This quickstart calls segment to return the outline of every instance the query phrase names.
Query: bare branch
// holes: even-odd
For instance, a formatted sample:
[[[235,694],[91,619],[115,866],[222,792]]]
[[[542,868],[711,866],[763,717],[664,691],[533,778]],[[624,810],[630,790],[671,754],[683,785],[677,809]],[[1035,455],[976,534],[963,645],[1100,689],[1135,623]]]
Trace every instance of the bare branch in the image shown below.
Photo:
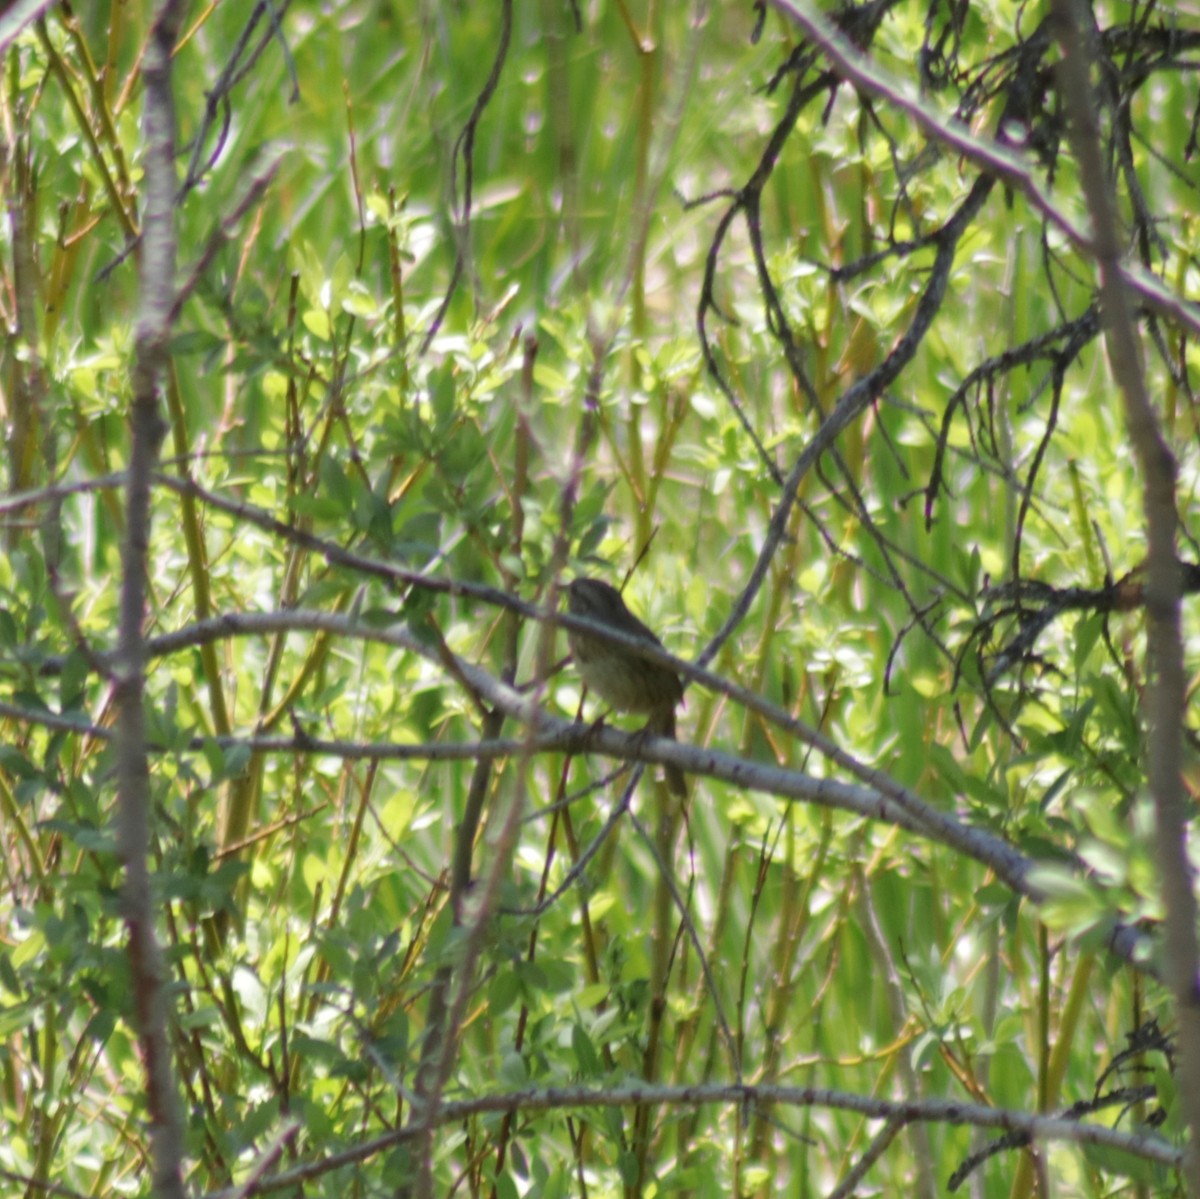
[[[125,872],[121,903],[126,923],[136,1029],[146,1074],[146,1101],[151,1131],[153,1193],[163,1199],[183,1199],[183,1127],[167,1029],[169,1010],[164,966],[155,931],[156,910],[148,863],[151,803],[145,728],[145,646],[142,627],[145,608],[152,469],[166,428],[160,412],[159,390],[169,361],[170,314],[174,300],[175,236],[173,224],[175,193],[175,120],[171,81],[171,60],[185,5],[178,0],[164,0],[154,18],[144,59],[145,204],[142,243],[140,310],[136,329],[131,422],[132,441],[126,490],[127,526],[123,549],[118,648],[114,672],[117,719],[117,838]]]
[[[800,27],[834,65],[839,74],[867,93],[877,96],[912,118],[932,139],[966,157],[993,179],[999,179],[1025,195],[1034,208],[1085,252],[1092,247],[1092,238],[1054,205],[1026,160],[998,142],[977,137],[964,125],[935,112],[927,103],[913,95],[910,89],[860,52],[809,4],[790,0],[770,0],[776,10]],[[1126,288],[1165,317],[1200,336],[1200,308],[1178,297],[1145,269],[1118,260],[1113,267]]]
[[[455,659],[455,676],[494,710],[537,732],[526,738],[507,742],[488,739],[454,750],[440,749],[438,757],[492,757],[549,750],[603,753],[618,759],[676,766],[689,773],[707,775],[744,788],[855,813],[889,823],[952,848],[984,864],[1017,893],[1039,903],[1044,894],[1029,878],[1034,862],[1005,841],[930,804],[880,770],[863,763],[829,739],[747,689],[658,649],[645,655],[742,704],[813,747],[834,764],[860,780],[860,786],[669,739],[576,723],[546,713],[537,700],[463,658]],[[291,610],[283,612],[231,615],[210,620],[148,642],[148,653],[160,654],[231,635],[289,630],[322,631],[399,646],[445,667],[441,651],[414,637],[405,627],[369,628],[350,615],[318,611]],[[264,752],[320,753],[371,760],[427,756],[417,747],[322,741],[303,734],[289,738],[196,738],[191,749],[210,743],[229,748],[240,743]],[[545,612],[524,604],[536,617],[567,625],[641,651],[643,644],[567,613]],[[1145,936],[1120,924],[1112,930],[1109,948],[1144,971]],[[38,713],[21,711],[15,715],[34,723],[49,723]]]
[[[1188,855],[1189,807],[1182,779],[1182,722],[1188,698],[1180,620],[1181,581],[1176,552],[1178,517],[1175,492],[1176,465],[1148,395],[1129,292],[1133,285],[1125,268],[1115,203],[1097,129],[1090,79],[1088,37],[1094,30],[1088,9],[1076,0],[1055,0],[1052,7],[1063,52],[1059,81],[1070,118],[1070,134],[1093,224],[1092,247],[1100,272],[1101,317],[1113,373],[1124,397],[1128,429],[1144,480],[1144,504],[1148,546],[1145,589],[1148,646],[1147,733],[1148,781],[1156,812],[1158,855],[1166,913],[1164,974],[1175,996],[1181,1064],[1178,1096],[1190,1130],[1193,1148],[1200,1143],[1200,996],[1196,979],[1200,954],[1196,932],[1197,907]],[[1191,1192],[1200,1196],[1200,1154],[1190,1153],[1186,1165]]]
[[[437,1127],[454,1126],[480,1114],[491,1113],[652,1106],[677,1108],[721,1104],[753,1109],[770,1107],[823,1108],[851,1112],[872,1120],[933,1123],[1027,1133],[1034,1140],[1105,1146],[1142,1159],[1178,1169],[1184,1154],[1157,1135],[1125,1132],[1063,1116],[1039,1115],[1021,1111],[949,1101],[895,1102],[830,1089],[738,1084],[708,1084],[686,1087],[647,1084],[594,1089],[581,1086],[523,1090],[444,1103],[439,1112]],[[268,1193],[290,1188],[344,1166],[372,1158],[382,1151],[424,1135],[427,1129],[416,1122],[348,1149],[261,1181],[256,1193]],[[206,1199],[232,1199],[232,1191],[212,1192]]]

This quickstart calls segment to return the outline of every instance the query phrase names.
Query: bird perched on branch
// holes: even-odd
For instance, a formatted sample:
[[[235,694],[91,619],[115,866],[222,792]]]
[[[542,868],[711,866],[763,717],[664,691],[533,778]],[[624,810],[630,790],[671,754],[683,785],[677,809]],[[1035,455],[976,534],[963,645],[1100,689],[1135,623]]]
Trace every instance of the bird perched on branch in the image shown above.
[[[617,711],[650,715],[644,731],[675,738],[675,708],[682,700],[683,690],[679,677],[669,668],[639,656],[622,646],[578,632],[568,631],[568,639],[580,676],[586,685]],[[577,578],[568,585],[568,609],[571,614],[591,620],[658,648],[664,648],[657,636],[628,609],[619,591],[608,583],[593,578]],[[668,787],[674,795],[685,799],[687,791],[684,775],[676,766],[666,765],[665,770]]]

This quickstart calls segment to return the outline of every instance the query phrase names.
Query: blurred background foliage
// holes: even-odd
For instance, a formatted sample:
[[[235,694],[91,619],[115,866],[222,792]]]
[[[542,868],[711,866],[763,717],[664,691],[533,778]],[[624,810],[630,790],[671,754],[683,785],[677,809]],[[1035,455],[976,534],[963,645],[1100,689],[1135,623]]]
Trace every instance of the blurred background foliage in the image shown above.
[[[162,469],[229,502],[156,489],[148,636],[223,614],[319,609],[409,631],[524,685],[536,677],[539,629],[469,596],[405,589],[340,564],[239,507],[375,560],[544,602],[564,569],[624,582],[629,605],[683,658],[710,643],[746,585],[794,461],[841,396],[904,346],[937,270],[937,239],[981,177],[889,103],[816,81],[825,68],[784,17],[746,4],[516,4],[505,54],[505,5],[295,0],[271,6],[191,5],[173,69],[179,139],[178,280],[189,289],[175,317]],[[899,828],[694,777],[687,812],[672,811],[652,769],[573,885],[533,915],[605,829],[625,785],[603,757],[513,756],[493,764],[472,871],[505,870],[472,985],[444,1098],[579,1082],[770,1082],[1051,1111],[1091,1099],[1135,1031],[1170,1013],[1158,984],[1102,951],[1112,921],[1159,917],[1142,759],[1141,613],[1081,602],[1018,642],[1050,598],[1023,585],[1105,592],[1142,559],[1141,488],[1095,321],[1093,266],[1021,197],[995,184],[955,235],[945,295],[899,371],[805,479],[760,593],[712,664],[904,785],[1040,860],[1051,901],[1034,909],[972,860]],[[2,881],[0,967],[0,1169],[82,1194],[142,1193],[147,1146],[112,839],[111,691],[96,654],[113,648],[124,523],[119,486],[102,480],[126,467],[141,174],[141,66],[149,4],[55,5],[6,47],[3,92],[2,386],[9,494],[0,571]],[[461,678],[402,646],[311,631],[191,641],[156,658],[148,680],[157,883],[171,972],[175,1066],[185,1100],[190,1181],[198,1193],[236,1183],[286,1121],[297,1120],[281,1168],[353,1147],[407,1120],[440,973],[464,960],[447,890],[475,763],[305,752],[304,738],[441,747],[480,738],[481,717]],[[484,1115],[440,1129],[430,1148],[440,1194],[826,1194],[856,1166],[878,1129],[849,1110],[683,1107]],[[879,2],[835,14],[882,66],[984,137],[1000,133],[1033,163],[1061,212],[1085,218],[1056,99],[1044,4]],[[1194,130],[1200,11],[1096,3],[1103,124],[1133,256],[1183,295],[1197,291]],[[969,1175],[975,1195],[1028,1193],[1038,1172],[1061,1195],[1170,1192],[1157,1167],[1058,1143],[998,1154]],[[1195,349],[1186,332],[1143,310],[1147,373],[1179,465],[1185,527],[1196,489]],[[690,688],[680,739],[821,775],[837,767],[723,696]],[[885,1149],[855,1193],[936,1193],[987,1137],[965,1125],[912,1126]],[[419,1164],[409,1143],[316,1175],[308,1195],[390,1194]],[[1150,1037],[1116,1071],[1127,1085],[1155,1083],[1119,1120],[1131,1130],[1157,1113],[1176,1138],[1164,1041]],[[541,695],[560,716],[578,712],[581,688],[568,665]],[[516,797],[526,805],[508,868],[500,841]],[[722,221],[756,178],[755,221]],[[245,737],[296,734],[290,751],[261,752]]]

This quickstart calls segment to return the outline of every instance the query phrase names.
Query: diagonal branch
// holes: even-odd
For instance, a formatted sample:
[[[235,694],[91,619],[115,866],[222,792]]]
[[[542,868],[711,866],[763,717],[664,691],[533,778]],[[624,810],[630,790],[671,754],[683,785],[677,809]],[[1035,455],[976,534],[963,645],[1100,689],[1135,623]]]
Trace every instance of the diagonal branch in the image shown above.
[[[998,142],[976,136],[965,125],[942,116],[866,56],[832,26],[828,19],[801,0],[770,0],[775,9],[798,26],[813,43],[818,45],[840,75],[868,94],[877,96],[911,117],[934,141],[964,156],[994,180],[998,179],[1025,195],[1031,205],[1081,249],[1098,253],[1090,234],[1076,224],[1054,204],[1028,164],[1021,157]],[[1194,334],[1200,335],[1200,307],[1179,297],[1145,269],[1117,259],[1111,267],[1124,286],[1146,304]]]

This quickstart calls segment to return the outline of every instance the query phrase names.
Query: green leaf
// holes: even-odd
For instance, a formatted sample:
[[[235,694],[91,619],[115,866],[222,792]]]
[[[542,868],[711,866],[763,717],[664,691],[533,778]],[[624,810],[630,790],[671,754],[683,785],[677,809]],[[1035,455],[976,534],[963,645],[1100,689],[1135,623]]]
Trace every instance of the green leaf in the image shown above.
[[[1165,1195],[1171,1191],[1174,1173],[1159,1163],[1148,1160],[1144,1157],[1112,1146],[1085,1143],[1083,1144],[1084,1156],[1095,1168],[1109,1174],[1114,1174],[1140,1184],[1153,1188],[1153,1193]],[[1151,1135],[1149,1140],[1159,1140]]]
[[[501,1015],[520,1000],[521,990],[517,974],[514,970],[501,969],[494,976],[489,986],[488,997],[489,1007],[495,1015]]]
[[[495,1177],[495,1189],[496,1199],[519,1199],[520,1193],[513,1179],[507,1172],[503,1172]]]
[[[574,1052],[577,1070],[583,1079],[598,1078],[602,1072],[600,1057],[585,1029],[577,1021],[572,1027],[572,1047]]]
[[[13,746],[0,743],[0,768],[16,778],[27,779],[40,777],[40,773],[34,765],[18,750]]]

